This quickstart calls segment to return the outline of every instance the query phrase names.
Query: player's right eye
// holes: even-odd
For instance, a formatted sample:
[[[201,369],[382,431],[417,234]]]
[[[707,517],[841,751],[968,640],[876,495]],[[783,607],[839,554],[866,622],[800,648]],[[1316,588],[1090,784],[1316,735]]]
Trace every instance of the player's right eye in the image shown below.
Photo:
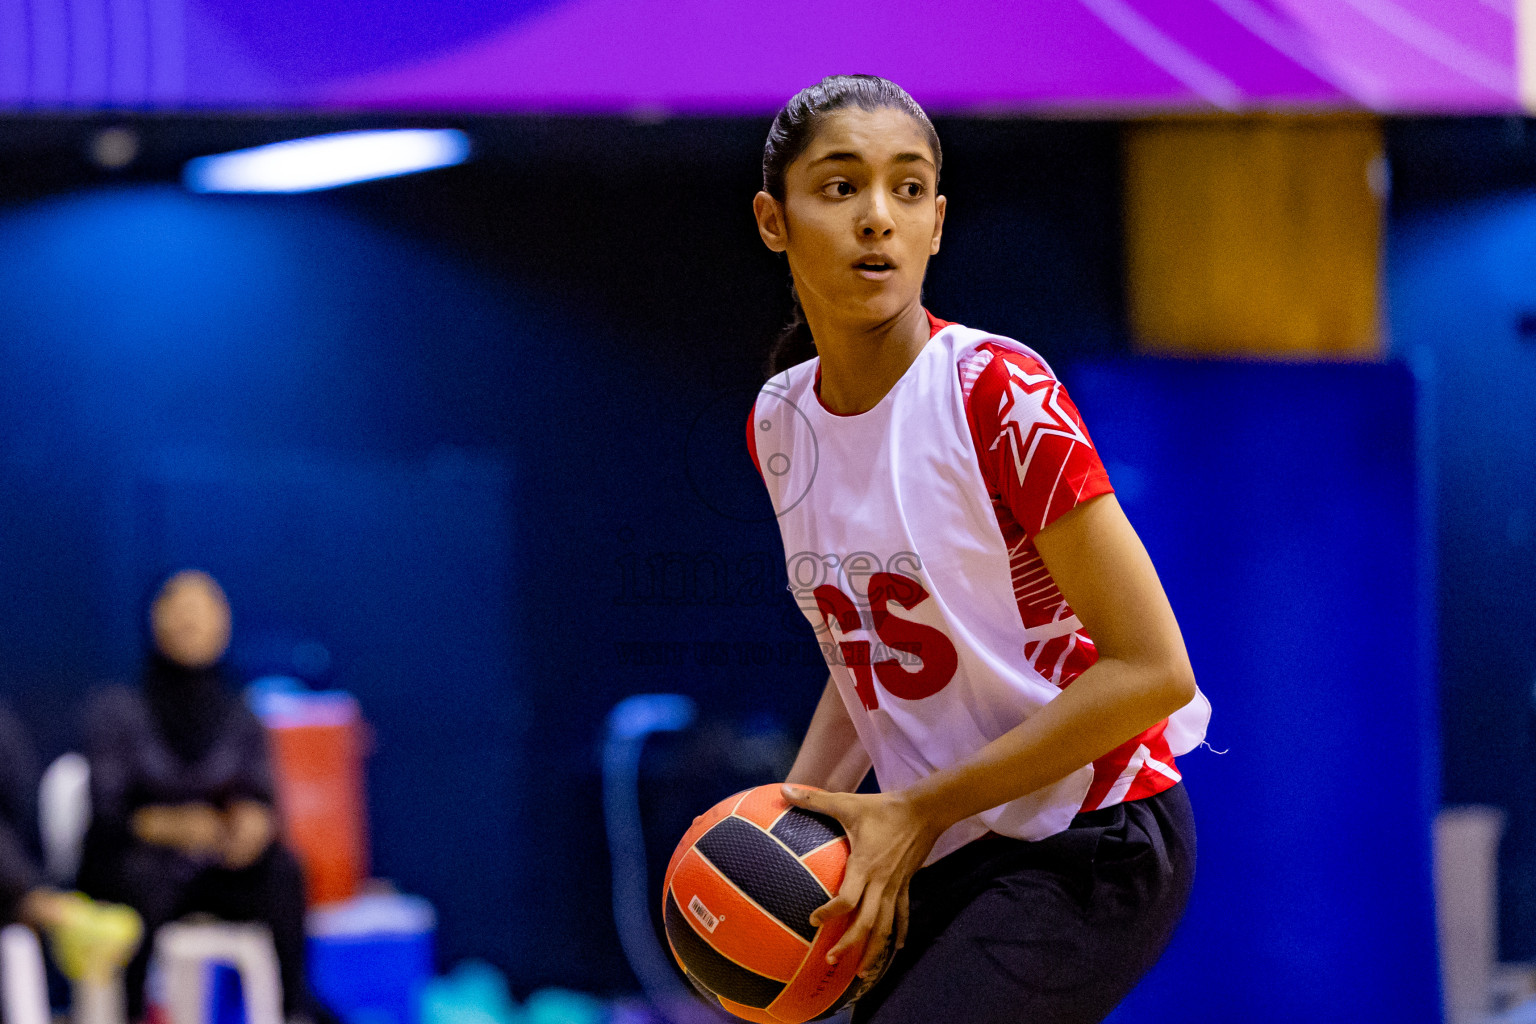
[[[851,182],[844,180],[835,180],[824,185],[821,190],[823,194],[833,197],[845,197],[853,195],[856,190]]]

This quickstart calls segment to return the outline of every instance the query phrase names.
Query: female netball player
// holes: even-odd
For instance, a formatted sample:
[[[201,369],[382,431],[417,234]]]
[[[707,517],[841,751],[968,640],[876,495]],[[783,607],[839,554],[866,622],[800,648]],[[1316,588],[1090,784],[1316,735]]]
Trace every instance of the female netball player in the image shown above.
[[[933,317],[920,302],[926,264],[939,249],[947,202],[938,192],[941,147],[925,112],[895,83],[868,76],[838,76],[801,91],[776,116],[764,152],[764,186],[753,202],[762,241],[786,255],[798,307],[789,342],[805,344],[799,360],[764,384],[747,423],[748,444],[778,513],[790,580],[826,651],[831,675],[783,791],[794,804],[839,818],[852,844],[844,885],[812,922],[852,915],[846,934],[828,955],[834,961],[869,940],[858,973],[873,984],[855,1004],[854,1022],[1099,1022],[1158,958],[1187,902],[1196,854],[1193,819],[1174,759],[1201,741],[1209,713],[1157,574],[1116,500],[1080,415],[1045,360],[1021,343]],[[853,793],[873,765],[881,793]]]

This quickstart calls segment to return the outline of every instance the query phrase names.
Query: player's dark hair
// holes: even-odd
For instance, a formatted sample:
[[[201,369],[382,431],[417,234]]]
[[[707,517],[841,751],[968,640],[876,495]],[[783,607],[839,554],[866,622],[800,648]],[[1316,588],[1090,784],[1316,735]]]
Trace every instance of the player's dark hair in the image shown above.
[[[925,112],[907,92],[892,81],[872,75],[832,75],[794,95],[778,113],[770,128],[763,152],[763,190],[782,204],[786,197],[785,177],[788,166],[808,148],[826,115],[853,105],[869,113],[888,108],[900,110],[912,117],[922,130],[933,153],[936,174],[942,165],[942,155],[937,133]],[[813,339],[791,281],[792,318],[771,346],[766,366],[768,376],[817,355]]]

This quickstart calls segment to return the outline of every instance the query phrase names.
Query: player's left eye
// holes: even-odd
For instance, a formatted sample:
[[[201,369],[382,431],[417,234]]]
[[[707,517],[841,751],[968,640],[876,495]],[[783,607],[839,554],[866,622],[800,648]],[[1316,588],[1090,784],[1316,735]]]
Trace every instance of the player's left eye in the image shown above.
[[[912,181],[901,183],[897,190],[899,194],[906,198],[917,198],[922,195],[924,188],[922,182]]]

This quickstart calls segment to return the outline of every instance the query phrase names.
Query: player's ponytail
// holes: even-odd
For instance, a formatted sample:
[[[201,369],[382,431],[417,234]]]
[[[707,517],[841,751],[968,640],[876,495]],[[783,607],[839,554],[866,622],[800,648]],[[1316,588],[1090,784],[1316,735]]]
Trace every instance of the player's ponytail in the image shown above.
[[[770,127],[763,155],[763,189],[782,205],[786,196],[785,178],[788,166],[810,145],[823,118],[834,111],[851,105],[870,112],[888,108],[903,110],[919,124],[933,153],[936,175],[942,164],[941,146],[930,119],[912,97],[892,81],[872,75],[832,75],[794,95],[778,113]],[[765,369],[769,377],[817,355],[814,340],[791,283],[792,318],[771,347]]]
[[[817,352],[811,330],[804,316],[803,309],[791,281],[790,292],[792,307],[789,321],[776,337],[770,349],[765,366],[765,375],[771,378],[789,367],[817,356]]]

